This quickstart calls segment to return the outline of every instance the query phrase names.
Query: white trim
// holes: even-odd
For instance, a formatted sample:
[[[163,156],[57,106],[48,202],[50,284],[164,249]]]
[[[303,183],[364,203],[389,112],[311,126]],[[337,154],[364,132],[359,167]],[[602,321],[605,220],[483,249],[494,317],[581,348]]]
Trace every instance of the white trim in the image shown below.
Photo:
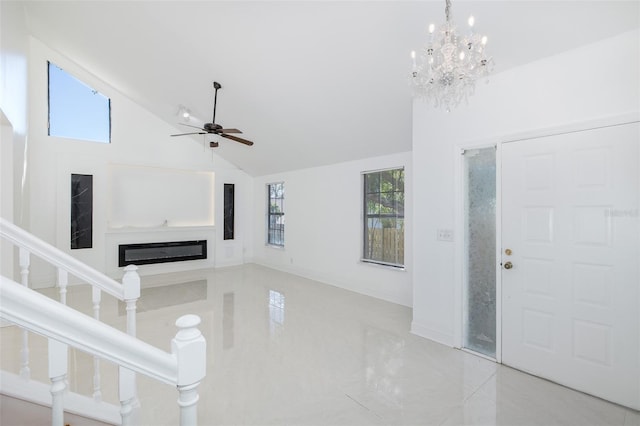
[[[460,143],[459,146],[478,146],[494,144],[498,141],[501,143],[506,143],[557,135],[590,130],[599,128],[608,127],[640,122],[640,111],[634,111],[626,113],[617,114],[573,122],[561,125],[532,129],[520,132],[500,134],[482,139],[469,139]]]
[[[386,268],[390,268],[398,270],[406,270],[406,265],[407,259],[406,255],[407,251],[407,237],[405,215],[402,216],[405,226],[403,232],[403,251],[405,255],[403,264],[397,264],[369,259],[364,256],[365,252],[365,243],[364,239],[365,235],[365,229],[367,226],[366,220],[365,205],[366,201],[365,198],[366,194],[365,183],[365,176],[369,174],[378,173],[386,171],[390,171],[401,170],[403,173],[403,180],[404,184],[403,191],[404,198],[403,207],[405,212],[407,211],[406,206],[407,197],[406,184],[406,170],[405,165],[401,166],[385,168],[360,172],[360,227],[360,258],[359,260],[361,264],[372,264]]]
[[[270,186],[275,185],[282,184],[284,190],[285,180],[270,182],[265,183],[265,191],[266,197],[265,210],[264,214],[265,214],[264,222],[265,226],[265,232],[264,236],[265,240],[265,246],[275,248],[282,249],[286,248],[284,242],[280,245],[271,243],[269,241],[269,236],[270,226],[269,222],[270,216],[270,203],[271,199],[270,194]],[[282,216],[286,218],[286,212],[282,212]],[[286,200],[286,191],[283,199]]]
[[[427,327],[420,324],[415,321],[412,321],[410,331],[411,333],[449,347],[455,347],[453,344],[453,335],[440,332]]]
[[[481,353],[468,348],[461,348],[461,351],[480,357],[493,362],[497,362],[497,360],[496,359]]]
[[[454,157],[454,257],[453,261],[454,273],[454,282],[453,291],[454,295],[453,314],[453,343],[455,348],[462,348],[464,323],[463,319],[464,275],[464,268],[465,264],[464,257],[464,181],[463,177],[464,169],[464,147],[456,146],[453,153]]]
[[[502,211],[502,144],[498,143],[496,147],[496,223],[495,227],[496,231],[496,280],[495,284],[496,294],[496,337],[495,362],[502,363],[502,267]]]
[[[464,237],[463,233],[464,225],[463,199],[464,195],[463,165],[463,158],[461,154],[465,149],[475,149],[496,146],[496,251],[496,358],[497,362],[502,363],[502,286],[501,273],[502,245],[501,220],[502,198],[501,194],[502,188],[501,176],[502,162],[502,144],[564,134],[622,125],[640,122],[640,110],[626,113],[607,116],[565,124],[498,136],[477,140],[469,140],[456,145],[454,149],[454,265],[453,347],[461,348],[463,339],[462,332],[464,325],[462,319],[463,314],[462,299],[464,260]],[[425,337],[437,332],[425,328],[426,332],[414,332]],[[433,337],[432,340],[440,341]]]
[[[455,234],[454,249],[454,293],[453,320],[454,330],[453,337],[454,347],[466,350],[463,346],[464,341],[465,318],[466,314],[464,303],[466,296],[465,286],[466,278],[465,238],[465,199],[466,189],[464,175],[466,171],[464,156],[466,150],[477,149],[496,148],[496,252],[499,253],[500,247],[498,235],[500,234],[499,208],[498,199],[500,190],[498,177],[500,164],[498,162],[498,144],[494,142],[489,144],[479,144],[468,146],[455,146],[454,151],[454,218]],[[496,359],[498,358],[498,343],[500,339],[499,335],[501,320],[498,309],[500,294],[498,290],[498,281],[496,281]],[[499,265],[499,257],[496,257],[497,265]],[[496,266],[497,275],[500,268]],[[467,350],[471,353],[477,353],[472,350]],[[488,359],[496,360],[489,357]]]
[[[387,171],[402,169],[403,171],[405,170],[405,166],[403,164],[402,166],[388,167],[378,169],[361,171],[360,174],[362,175],[366,174],[377,173]]]

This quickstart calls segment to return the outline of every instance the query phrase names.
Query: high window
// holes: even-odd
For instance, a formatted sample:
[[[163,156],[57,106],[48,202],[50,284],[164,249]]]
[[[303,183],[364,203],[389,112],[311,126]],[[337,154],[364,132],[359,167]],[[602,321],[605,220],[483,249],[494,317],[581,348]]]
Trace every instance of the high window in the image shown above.
[[[110,99],[69,74],[55,64],[48,62],[48,105],[49,109],[48,126],[48,135],[106,143],[110,143],[111,130],[110,115]]]
[[[388,265],[396,267],[404,267],[404,168],[363,173],[364,194],[363,205],[364,214],[363,251],[363,261]]]
[[[284,246],[284,233],[285,227],[284,204],[285,191],[283,182],[267,184],[268,203],[267,208],[267,226],[268,230],[267,235],[267,242],[269,245],[280,246]]]

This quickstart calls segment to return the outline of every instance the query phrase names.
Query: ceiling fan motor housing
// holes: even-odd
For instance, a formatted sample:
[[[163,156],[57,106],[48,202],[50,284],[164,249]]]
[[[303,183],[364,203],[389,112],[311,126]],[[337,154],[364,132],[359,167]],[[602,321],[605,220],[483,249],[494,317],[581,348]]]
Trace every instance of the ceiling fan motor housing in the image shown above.
[[[212,123],[206,123],[204,126],[204,130],[208,132],[209,133],[215,133],[221,130],[222,128],[222,126],[218,124]]]

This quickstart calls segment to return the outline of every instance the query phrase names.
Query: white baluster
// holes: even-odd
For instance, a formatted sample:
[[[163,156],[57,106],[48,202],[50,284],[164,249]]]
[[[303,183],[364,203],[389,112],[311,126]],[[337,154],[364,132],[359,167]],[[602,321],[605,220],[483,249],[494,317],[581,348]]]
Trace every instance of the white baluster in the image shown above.
[[[28,288],[28,279],[30,263],[30,252],[23,248],[19,248],[19,261],[21,277],[21,284]]]
[[[66,384],[68,360],[68,349],[67,345],[52,339],[48,339],[49,374],[52,384],[51,388],[52,400],[52,426],[64,426],[64,393],[66,389]]]
[[[29,354],[29,335],[27,330],[23,329],[22,332],[22,345],[20,353],[21,363],[20,376],[25,379],[30,379]],[[19,262],[21,277],[21,284],[28,288],[28,281],[30,261],[30,254],[25,248],[19,248]]]
[[[60,302],[65,305],[67,304],[66,300],[68,280],[68,273],[65,269],[58,268],[57,273],[57,284],[59,288],[59,292]]]
[[[197,426],[197,403],[199,399],[198,388],[199,382],[195,384],[184,386],[178,386],[179,395],[178,404],[180,408],[180,426]]]
[[[135,337],[137,332],[136,327],[136,303],[140,296],[140,278],[137,272],[137,266],[133,265],[129,265],[124,268],[125,273],[122,279],[123,291],[123,298],[126,304],[126,311],[127,317],[126,330],[127,334]],[[134,397],[132,404],[136,407],[140,406],[139,401],[137,398],[136,381],[135,374],[132,373],[133,377],[132,382]]]
[[[101,402],[101,385],[100,364],[100,360],[98,357],[94,357],[93,362],[94,371],[93,382],[94,387],[93,390],[93,397],[96,402]],[[99,321],[100,318],[100,313],[101,291],[98,287],[94,286],[92,288],[92,299],[94,318]]]
[[[177,386],[179,393],[178,404],[180,408],[180,426],[197,426],[197,403],[199,398],[197,387],[206,374],[206,341],[197,327],[201,321],[197,315],[186,315],[176,320],[176,326],[180,328],[172,342],[172,352],[177,358]]]
[[[121,405],[121,409],[120,412],[123,426],[132,425],[132,415],[135,402],[136,404],[135,373],[132,371],[120,366],[119,369],[119,397]]]

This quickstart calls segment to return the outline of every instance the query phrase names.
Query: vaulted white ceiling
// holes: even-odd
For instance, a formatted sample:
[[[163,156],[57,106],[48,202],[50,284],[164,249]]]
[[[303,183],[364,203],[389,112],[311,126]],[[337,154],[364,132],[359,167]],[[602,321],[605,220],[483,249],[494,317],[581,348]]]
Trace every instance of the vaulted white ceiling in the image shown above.
[[[217,149],[222,157],[254,176],[412,150],[412,101],[406,80],[411,63],[408,52],[422,46],[428,23],[444,21],[444,1],[265,1],[57,1],[25,2],[30,32],[162,119],[175,125],[178,105],[186,105],[201,122],[210,122],[214,80],[221,83],[216,121],[226,127],[239,127],[255,145],[250,148],[224,139]],[[476,28],[489,36],[489,47],[498,72],[639,27],[639,1],[453,1],[453,18],[462,26],[470,13],[476,17]],[[200,137],[174,138],[176,143],[202,143]]]

